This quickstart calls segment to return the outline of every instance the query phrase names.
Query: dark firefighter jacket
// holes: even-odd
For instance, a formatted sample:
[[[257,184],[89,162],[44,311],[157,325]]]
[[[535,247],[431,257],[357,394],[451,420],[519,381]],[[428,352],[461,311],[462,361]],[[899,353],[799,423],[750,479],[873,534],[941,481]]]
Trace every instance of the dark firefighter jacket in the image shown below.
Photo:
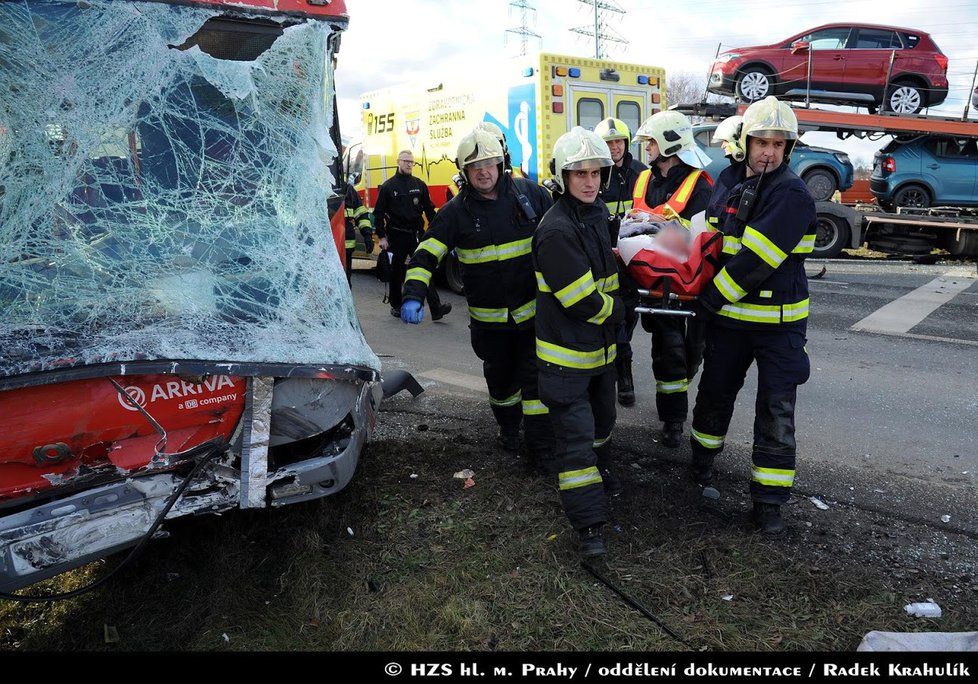
[[[600,200],[605,203],[613,217],[621,217],[632,208],[632,192],[637,178],[647,167],[639,161],[634,159],[630,152],[626,152],[621,167],[612,166],[608,188],[601,191]]]
[[[358,194],[352,185],[348,185],[345,195],[345,224],[346,228],[345,239],[345,245],[346,249],[355,249],[356,245],[356,230],[367,231],[371,230],[370,214],[367,208],[361,202]]]
[[[532,181],[503,174],[499,182],[497,199],[489,201],[467,187],[441,208],[412,258],[405,278],[404,297],[423,301],[432,276],[442,258],[453,248],[462,266],[462,278],[472,325],[490,327],[524,327],[532,324],[536,306],[536,284],[530,254],[532,237],[538,224],[552,203],[548,193]],[[529,212],[521,206],[520,194],[529,204]]]
[[[617,293],[619,285],[618,269],[608,233],[608,210],[600,200],[585,205],[566,193],[554,205],[541,222],[533,239],[533,259],[538,288],[536,329],[538,366],[562,374],[598,375],[616,359],[617,325],[624,319],[624,307]]]
[[[393,230],[418,235],[424,230],[423,216],[427,217],[429,223],[434,219],[435,209],[426,184],[418,178],[396,172],[393,177],[384,182],[378,190],[378,196],[374,209],[375,231],[378,237],[387,237],[388,233]]]
[[[654,208],[670,200],[690,174],[697,170],[683,162],[670,168],[664,177],[654,163],[648,172],[649,179],[644,196],[644,203],[649,207]],[[712,183],[706,174],[701,174],[693,187],[691,194],[685,200],[685,207],[678,212],[681,218],[688,220],[698,213],[706,210],[709,205],[712,192]],[[644,181],[640,180],[639,185]]]
[[[764,176],[745,177],[745,163],[738,163],[721,172],[708,212],[708,221],[724,234],[722,268],[700,297],[701,304],[717,313],[717,324],[758,329],[783,327],[804,329],[809,312],[809,290],[803,261],[814,249],[816,216],[814,200],[805,184],[786,163]],[[753,189],[757,194],[753,208],[746,221],[738,220],[736,215],[746,189]]]

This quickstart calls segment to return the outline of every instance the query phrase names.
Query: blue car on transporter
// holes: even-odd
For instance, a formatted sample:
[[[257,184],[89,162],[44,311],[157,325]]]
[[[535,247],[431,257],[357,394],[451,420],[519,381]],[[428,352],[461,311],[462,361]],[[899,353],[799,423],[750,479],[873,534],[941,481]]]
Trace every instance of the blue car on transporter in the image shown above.
[[[799,140],[791,155],[790,166],[807,184],[815,200],[828,202],[836,191],[845,191],[852,187],[854,180],[854,168],[847,154],[831,149],[809,146]],[[729,164],[719,143],[712,140],[717,123],[702,123],[693,126],[694,138],[698,145],[714,161],[706,167],[706,171],[715,179]]]
[[[875,154],[873,171],[870,180],[870,188],[880,205],[887,210],[903,207],[927,208],[933,206],[978,206],[978,142],[972,138],[961,139],[943,136],[920,136],[907,140],[895,139]]]

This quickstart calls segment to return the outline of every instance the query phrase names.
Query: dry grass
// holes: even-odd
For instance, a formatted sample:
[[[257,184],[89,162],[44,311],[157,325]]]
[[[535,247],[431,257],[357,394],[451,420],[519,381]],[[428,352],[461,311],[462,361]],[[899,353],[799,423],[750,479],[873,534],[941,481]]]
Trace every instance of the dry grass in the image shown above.
[[[412,432],[416,422],[439,422],[405,411],[384,415],[390,436],[372,444],[351,487],[334,498],[280,510],[240,513],[171,523],[172,539],[155,543],[137,563],[95,593],[53,606],[0,606],[0,643],[4,648],[66,650],[248,649],[291,650],[570,650],[613,649],[674,650],[682,647],[585,573],[577,563],[575,540],[560,511],[552,483],[524,473],[505,456],[483,446],[491,420],[481,407],[471,407],[476,417],[462,421],[442,420],[423,433]],[[846,533],[806,526],[802,515],[793,516],[793,525],[803,528],[778,545],[749,534],[738,512],[747,502],[736,497],[721,510],[707,511],[679,465],[623,449],[619,451],[627,492],[614,503],[619,532],[612,539],[613,554],[601,571],[689,641],[689,647],[731,650],[807,649],[852,650],[870,629],[903,631],[934,628],[931,622],[907,619],[901,608],[910,589],[897,584],[888,571],[835,548]],[[976,601],[947,609],[941,631],[973,629],[978,622]],[[59,577],[46,586],[62,589],[78,586],[105,571],[113,560]],[[936,573],[915,575],[914,590],[924,594],[942,582]],[[467,466],[476,469],[477,486],[466,491],[452,473]],[[104,625],[117,628],[119,643],[105,644]]]

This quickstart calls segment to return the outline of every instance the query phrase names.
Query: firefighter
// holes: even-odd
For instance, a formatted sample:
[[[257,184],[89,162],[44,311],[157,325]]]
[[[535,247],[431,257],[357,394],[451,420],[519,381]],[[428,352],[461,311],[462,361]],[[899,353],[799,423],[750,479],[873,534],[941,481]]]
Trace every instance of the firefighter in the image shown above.
[[[489,133],[498,141],[502,148],[504,155],[504,168],[505,172],[518,178],[526,178],[521,170],[513,168],[510,154],[505,136],[501,128],[494,123],[487,121],[482,121],[475,127]]]
[[[415,164],[411,150],[405,150],[398,153],[396,174],[379,186],[377,199],[374,209],[375,228],[381,250],[390,250],[392,254],[390,290],[391,316],[401,318],[402,289],[406,271],[406,263],[416,249],[424,227],[424,217],[430,222],[435,218],[435,208],[430,198],[427,185],[412,174]],[[438,320],[451,311],[451,304],[440,302],[436,288],[428,289],[428,302],[432,312],[432,320]]]
[[[618,325],[624,320],[624,306],[618,295],[618,270],[608,231],[608,210],[600,198],[600,190],[608,184],[612,162],[607,145],[596,133],[577,126],[556,141],[553,156],[556,181],[563,193],[543,219],[533,239],[533,261],[537,279],[536,353],[539,369],[540,398],[550,412],[555,437],[554,448],[561,502],[570,522],[580,535],[582,555],[593,556],[606,553],[602,529],[609,517],[603,478],[610,470],[607,451],[616,416],[614,365]]]
[[[640,175],[633,190],[633,209],[649,213],[655,222],[677,217],[686,221],[706,210],[711,193],[712,181],[703,169],[711,160],[694,142],[691,123],[682,113],[664,110],[655,114],[643,123],[635,137],[645,142],[652,168]],[[656,384],[656,406],[659,419],[662,423],[662,440],[664,447],[679,448],[688,409],[687,386],[696,373],[701,362],[703,345],[702,326],[697,321],[678,316],[644,316],[643,327],[652,334],[652,369]]]
[[[632,207],[632,194],[636,180],[647,167],[631,155],[629,148],[631,141],[631,133],[627,125],[618,119],[610,118],[601,121],[594,130],[607,144],[613,163],[609,185],[601,193],[601,199],[612,213],[609,225],[612,246],[616,245],[621,221]],[[632,406],[635,402],[634,386],[632,372],[632,358],[631,339],[639,318],[634,309],[639,304],[637,288],[628,278],[626,269],[620,264],[620,294],[625,305],[625,319],[618,331],[616,368],[617,374],[617,401],[623,406]]]
[[[363,238],[366,253],[371,254],[373,250],[372,224],[369,211],[362,203],[353,185],[348,184],[345,196],[345,225],[346,229],[345,238],[346,264],[348,283],[352,288],[352,263],[353,255],[356,245],[356,233],[358,228]]]
[[[530,252],[532,234],[552,202],[546,192],[530,180],[514,178],[505,172],[503,148],[492,135],[477,127],[460,141],[456,161],[464,180],[459,194],[442,207],[413,257],[405,280],[402,319],[409,323],[421,323],[423,304],[433,274],[446,253],[454,249],[463,266],[462,275],[470,318],[471,346],[482,362],[492,410],[499,426],[498,442],[506,451],[518,452],[520,444],[520,423],[524,425],[525,443],[534,465],[543,466],[553,448],[549,416],[538,395],[534,327],[536,304],[536,282]]]
[[[788,500],[795,475],[795,407],[797,387],[808,380],[811,366],[805,349],[809,299],[804,261],[814,248],[816,215],[814,201],[804,182],[787,165],[798,136],[797,121],[792,109],[772,96],[753,104],[745,111],[736,152],[743,160],[722,171],[708,213],[724,236],[722,268],[697,301],[701,313],[709,319],[703,374],[693,413],[691,436],[693,475],[702,485],[711,481],[714,458],[721,452],[737,396],[750,366],[756,360],[758,371],[750,490],[754,523],[766,534],[779,534],[786,528],[779,508]]]

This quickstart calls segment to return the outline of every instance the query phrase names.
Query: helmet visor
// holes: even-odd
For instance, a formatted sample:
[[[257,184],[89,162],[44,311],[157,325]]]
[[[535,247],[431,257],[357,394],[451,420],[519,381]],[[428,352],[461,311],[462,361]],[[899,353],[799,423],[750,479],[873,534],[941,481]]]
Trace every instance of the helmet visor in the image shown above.
[[[613,163],[610,157],[604,158],[597,158],[580,160],[569,162],[564,165],[563,170],[572,171],[590,169],[598,169],[612,166]]]
[[[786,140],[793,140],[798,138],[797,132],[789,130],[779,129],[755,129],[757,130],[752,130],[747,134],[750,136],[768,139],[782,138]]]
[[[472,169],[476,170],[496,166],[503,163],[503,157],[492,157],[465,164],[464,168],[467,170]]]

